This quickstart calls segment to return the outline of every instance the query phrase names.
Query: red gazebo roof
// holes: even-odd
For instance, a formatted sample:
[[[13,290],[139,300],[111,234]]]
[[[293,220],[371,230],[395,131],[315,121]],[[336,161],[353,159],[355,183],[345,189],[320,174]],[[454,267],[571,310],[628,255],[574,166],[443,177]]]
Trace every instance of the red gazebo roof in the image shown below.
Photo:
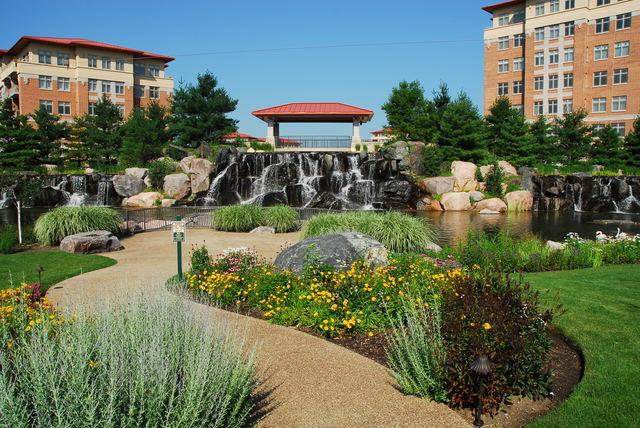
[[[523,2],[523,0],[513,0],[509,1],[506,1],[499,3],[486,6],[481,9],[485,10],[487,12],[492,13],[494,10],[499,9],[505,7],[512,6]]]
[[[357,118],[363,122],[369,121],[373,116],[373,111],[341,103],[332,102],[326,103],[315,103],[306,102],[302,103],[290,103],[273,107],[257,110],[251,114],[263,120],[272,119],[276,119],[282,122],[350,122]]]

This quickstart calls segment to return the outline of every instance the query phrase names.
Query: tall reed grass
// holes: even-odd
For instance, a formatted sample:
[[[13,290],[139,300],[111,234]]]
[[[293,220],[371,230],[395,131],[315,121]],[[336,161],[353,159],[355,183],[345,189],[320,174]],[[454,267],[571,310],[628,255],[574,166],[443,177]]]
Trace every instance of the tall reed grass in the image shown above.
[[[83,232],[87,232],[99,230],[105,230],[117,233],[121,230],[122,217],[120,213],[110,208],[105,207],[83,206],[76,207],[60,207],[41,215],[37,220],[34,227],[34,231],[37,241],[44,245],[57,245],[64,237]]]
[[[217,230],[232,232],[248,232],[257,227],[262,226],[266,226],[273,227],[277,233],[284,233],[293,231],[298,228],[299,215],[297,211],[290,207],[286,206],[262,207],[251,204],[238,204],[224,207],[216,210],[211,214],[212,222],[212,227]]]

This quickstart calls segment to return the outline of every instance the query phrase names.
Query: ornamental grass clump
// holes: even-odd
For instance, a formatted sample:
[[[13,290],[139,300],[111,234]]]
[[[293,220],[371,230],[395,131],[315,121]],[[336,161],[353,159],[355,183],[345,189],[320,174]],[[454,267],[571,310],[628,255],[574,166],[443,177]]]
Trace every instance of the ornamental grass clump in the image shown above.
[[[37,220],[34,227],[34,233],[37,240],[40,244],[47,245],[56,245],[60,243],[64,237],[78,233],[105,230],[114,233],[119,233],[123,219],[120,213],[113,209],[104,207],[82,206],[76,207],[59,207],[40,216]]]
[[[215,324],[209,328],[178,298],[138,298],[124,305],[108,305],[92,313],[79,312],[52,331],[44,329],[33,330],[24,342],[14,345],[9,352],[0,352],[0,426],[25,427],[33,426],[102,427],[162,426],[167,427],[241,427],[246,425],[252,412],[251,395],[256,386],[253,356],[243,357],[242,345],[230,331]]]
[[[359,232],[370,236],[382,243],[389,250],[395,252],[413,252],[418,253],[427,251],[434,235],[430,226],[422,219],[393,211],[381,213],[373,212],[360,211],[336,214],[319,214],[307,221],[303,229],[304,239],[322,235],[345,232]]]
[[[294,209],[288,206],[281,205],[277,206],[265,208],[264,219],[264,226],[273,227],[276,233],[288,233],[297,230],[299,225],[299,213]]]
[[[257,227],[263,224],[264,218],[264,208],[250,204],[240,204],[223,207],[214,211],[211,213],[212,227],[217,230],[232,232],[248,232]]]

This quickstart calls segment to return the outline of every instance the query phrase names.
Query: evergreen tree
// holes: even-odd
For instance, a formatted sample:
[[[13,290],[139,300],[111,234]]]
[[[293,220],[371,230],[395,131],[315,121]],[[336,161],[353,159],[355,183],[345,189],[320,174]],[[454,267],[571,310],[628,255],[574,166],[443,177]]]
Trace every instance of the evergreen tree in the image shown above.
[[[556,138],[552,131],[552,127],[547,120],[545,116],[540,116],[530,127],[530,134],[532,141],[532,148],[535,160],[537,163],[548,164],[557,162],[559,157]]]
[[[39,142],[37,156],[39,164],[55,164],[60,165],[62,152],[61,147],[61,140],[69,137],[69,129],[66,122],[61,122],[59,117],[48,112],[44,106],[40,106],[38,110],[31,115],[36,124],[36,131]]]
[[[625,162],[628,167],[635,168],[640,168],[640,116],[638,116],[634,122],[633,128],[627,135],[624,142],[624,154]]]
[[[417,81],[410,82],[402,81],[397,88],[393,88],[391,94],[386,102],[382,107],[386,114],[388,127],[392,128],[394,134],[403,139],[414,140],[422,140],[424,135],[420,122],[426,114],[427,104],[421,84]]]
[[[557,139],[561,159],[566,165],[570,165],[580,161],[589,152],[590,136],[590,128],[584,120],[588,114],[582,109],[575,112],[565,114],[562,118],[557,118],[553,127],[553,131]]]
[[[122,140],[120,130],[122,119],[119,108],[105,96],[96,103],[94,115],[87,115],[77,118],[73,128],[78,145],[75,153],[77,160],[88,162],[93,165],[113,166],[117,163],[117,159],[121,146]]]
[[[622,141],[617,131],[610,125],[606,125],[601,129],[593,133],[594,140],[590,147],[590,156],[592,163],[607,166],[618,166],[621,164],[622,156]]]
[[[444,159],[448,161],[461,160],[477,162],[486,157],[486,131],[482,117],[470,99],[465,93],[461,92],[455,101],[454,101],[447,106],[442,114],[440,134],[438,137],[438,144],[443,152]]]
[[[141,166],[154,159],[160,157],[168,142],[168,136],[166,128],[166,110],[157,103],[152,103],[145,109],[135,109],[121,129],[123,141],[119,159],[119,163],[122,167]]]
[[[175,141],[180,147],[192,148],[209,146],[221,142],[223,135],[237,130],[237,121],[226,116],[235,110],[238,101],[230,97],[224,88],[218,87],[218,80],[210,71],[198,76],[196,85],[181,85],[174,93],[171,111],[172,115],[169,121],[169,127],[171,134],[175,136]]]
[[[0,109],[0,168],[5,171],[8,170],[27,170],[32,169],[38,165],[38,160],[37,151],[39,143],[35,129],[29,124],[26,116],[15,114],[12,105],[12,100],[8,98],[4,100]]]
[[[485,118],[488,135],[488,150],[494,155],[501,159],[505,159],[517,165],[522,166],[531,165],[535,160],[535,149],[528,125],[523,115],[513,108],[509,99],[505,97],[499,97],[491,107],[489,113]]]

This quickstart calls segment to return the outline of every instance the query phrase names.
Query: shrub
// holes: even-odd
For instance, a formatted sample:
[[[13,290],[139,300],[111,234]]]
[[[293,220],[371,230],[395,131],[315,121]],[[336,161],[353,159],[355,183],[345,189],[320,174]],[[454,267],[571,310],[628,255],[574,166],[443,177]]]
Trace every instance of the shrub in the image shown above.
[[[494,162],[490,171],[486,175],[485,180],[486,192],[491,195],[495,197],[502,197],[503,193],[502,184],[504,177],[504,173],[497,162]]]
[[[10,225],[6,225],[0,229],[0,253],[5,254],[9,254],[13,252],[14,248],[18,243],[18,231],[16,226]]]
[[[34,227],[34,231],[37,241],[44,245],[57,245],[65,237],[77,233],[101,230],[105,230],[117,233],[120,231],[122,220],[120,213],[110,208],[103,207],[83,206],[77,207],[59,207],[40,216],[37,220]]]
[[[176,299],[144,300],[140,298],[127,305],[108,305],[91,314],[76,313],[71,321],[62,323],[53,334],[45,329],[35,329],[25,341],[0,354],[0,425],[5,426],[219,426],[240,427],[246,424],[252,408],[250,396],[256,386],[253,357],[245,359],[237,341],[229,331],[212,331],[193,315],[187,306]]]
[[[249,143],[249,147],[254,149],[255,150],[259,151],[272,152],[274,151],[274,147],[270,144],[265,142],[265,143],[260,142],[256,141],[252,141]]]
[[[241,204],[223,207],[214,211],[211,213],[212,227],[217,230],[232,232],[247,232],[263,224],[265,212],[263,208],[252,204]]]
[[[208,269],[211,265],[211,258],[208,251],[207,247],[204,245],[192,248],[190,256],[191,264],[191,272],[201,273]]]
[[[148,168],[147,175],[151,184],[151,187],[155,189],[162,189],[164,184],[164,180],[165,176],[175,172],[177,167],[177,163],[169,159],[163,158],[161,159],[155,160],[149,163],[147,167]]]
[[[382,213],[360,211],[347,213],[333,214],[322,214],[312,217],[305,225],[303,229],[303,238],[308,238],[327,234],[345,232],[359,232],[370,236],[382,243],[389,250],[395,252],[425,252],[430,244],[433,234],[428,224],[422,219],[394,211]]]
[[[267,208],[265,209],[264,218],[264,225],[274,228],[276,233],[284,233],[291,232],[298,229],[299,215],[298,211],[288,206],[281,205]]]
[[[471,407],[477,402],[477,380],[469,369],[472,364],[481,354],[488,356],[492,365],[492,372],[484,378],[485,389],[483,400],[485,412],[494,414],[508,397],[516,395],[537,399],[549,396],[551,384],[548,366],[551,342],[546,331],[547,322],[551,319],[551,312],[540,313],[538,307],[538,294],[519,280],[498,274],[490,274],[478,270],[452,279],[451,287],[442,288],[443,337],[446,349],[446,370],[444,382],[450,405],[454,407]]]

